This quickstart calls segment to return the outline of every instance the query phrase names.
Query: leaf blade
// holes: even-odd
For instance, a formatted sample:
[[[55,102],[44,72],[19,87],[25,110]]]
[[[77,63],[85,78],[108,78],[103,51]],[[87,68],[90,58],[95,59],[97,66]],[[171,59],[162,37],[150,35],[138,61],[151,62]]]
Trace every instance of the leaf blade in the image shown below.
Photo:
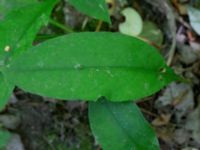
[[[1,90],[0,95],[0,111],[3,110],[3,109],[7,103],[14,87],[9,85],[4,78],[1,72],[0,75],[0,92]]]
[[[22,8],[27,5],[31,5],[35,3],[37,1],[35,0],[28,0],[30,1],[22,0],[9,0],[9,2],[6,0],[1,0],[0,3],[0,14],[4,16],[5,15],[8,13],[10,13],[13,9],[17,9]]]
[[[109,23],[111,23],[108,11],[105,0],[83,0],[85,1],[79,0],[69,0],[69,3],[75,7],[77,9],[83,13],[87,14],[88,15],[97,19],[99,19],[105,21]]]
[[[133,102],[120,103],[116,103],[110,102],[103,100],[96,102],[89,102],[89,118],[90,124],[92,131],[96,138],[97,142],[99,142],[104,150],[144,150],[142,149],[149,150],[159,150],[159,145],[155,133],[147,122],[142,115],[136,104],[133,104]]]
[[[74,33],[47,41],[33,48],[25,53],[5,68],[4,71],[9,81],[25,90],[42,95],[63,99],[69,99],[73,100],[77,99],[94,100],[102,96],[106,97],[112,101],[121,101],[133,99],[136,100],[142,97],[147,96],[159,90],[159,89],[172,81],[179,79],[168,66],[167,67],[163,59],[155,49],[142,41],[132,37],[116,33],[93,33],[88,32],[84,33]],[[162,67],[164,72],[159,71]],[[146,61],[142,59],[147,58]]]
[[[1,138],[0,143],[0,149],[4,149],[5,148],[7,143],[8,143],[10,138],[11,138],[11,134],[7,131],[2,129],[0,129],[0,140]]]
[[[7,11],[3,11],[2,13],[2,17],[0,20],[0,34],[1,32],[0,41],[1,41],[0,46],[1,51],[0,52],[0,59],[3,60],[7,57],[11,55],[18,55],[23,51],[24,51],[29,47],[31,47],[36,34],[41,26],[48,21],[48,18],[53,7],[55,5],[56,1],[48,0],[43,2],[33,1],[26,1],[18,0],[17,2],[9,1],[4,2],[0,3],[3,6],[7,4],[9,9]],[[7,46],[9,49],[9,53],[4,50]],[[16,7],[11,5],[14,5],[15,3]],[[19,3],[18,5],[16,4]]]

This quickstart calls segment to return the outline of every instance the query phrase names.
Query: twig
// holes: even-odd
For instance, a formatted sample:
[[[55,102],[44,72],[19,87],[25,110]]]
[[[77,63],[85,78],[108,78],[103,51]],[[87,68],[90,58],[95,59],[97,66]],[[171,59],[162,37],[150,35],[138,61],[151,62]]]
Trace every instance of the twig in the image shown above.
[[[86,17],[83,22],[81,28],[83,30],[84,30],[87,24],[89,19],[87,18],[89,17]]]
[[[175,52],[176,44],[176,40],[173,39],[172,43],[169,54],[167,62],[167,65],[170,66],[172,62]]]
[[[172,8],[171,6],[170,8],[170,3],[166,1],[165,6],[168,12],[167,15],[168,20],[171,20],[169,26],[170,24],[170,27],[172,31],[171,30],[172,34],[172,43],[168,54],[167,65],[170,66],[172,62],[175,52],[176,44],[176,26],[174,14]]]
[[[104,22],[100,21],[99,21],[96,27],[96,30],[94,31],[99,32],[102,26],[102,23]]]
[[[140,108],[143,113],[144,111],[144,113],[154,117],[157,118],[158,116],[158,115],[147,110],[143,108]]]
[[[51,18],[49,19],[49,23],[59,28],[65,32],[67,33],[71,33],[74,32],[70,27],[62,24],[56,21]]]
[[[151,41],[145,38],[138,36],[137,37],[137,38],[143,40],[145,42],[146,42],[155,47],[158,49],[161,49],[161,47],[154,42]]]

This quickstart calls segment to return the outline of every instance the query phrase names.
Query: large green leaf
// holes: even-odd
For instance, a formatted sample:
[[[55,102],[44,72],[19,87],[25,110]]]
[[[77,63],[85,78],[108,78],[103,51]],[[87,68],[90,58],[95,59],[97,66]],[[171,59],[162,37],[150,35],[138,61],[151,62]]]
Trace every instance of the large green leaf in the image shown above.
[[[0,13],[1,15],[5,15],[15,9],[23,8],[24,6],[33,4],[37,2],[39,0],[27,0],[29,1],[25,0],[8,0],[10,1],[6,0],[1,0],[0,3]]]
[[[4,108],[8,101],[10,96],[11,96],[12,91],[14,87],[9,85],[5,80],[1,72],[0,74],[0,111]]]
[[[0,129],[0,149],[5,149],[6,146],[9,141],[10,137],[11,139],[11,134],[7,131]]]
[[[56,0],[48,0],[40,2],[32,0],[31,1],[19,0],[16,1],[12,0],[8,0],[6,1],[4,0],[0,2],[0,15],[1,13],[0,22],[0,59],[1,61],[6,59],[7,60],[10,55],[14,55],[20,53],[25,50],[29,47],[31,46],[36,34],[41,26],[42,25],[48,21],[48,18],[52,9],[56,2]],[[6,10],[5,12],[5,8],[7,8]],[[8,51],[10,52],[5,52]]]
[[[87,14],[88,15],[97,19],[99,19],[107,22],[110,23],[110,19],[108,11],[105,0],[69,0],[70,4],[71,4],[76,8],[83,13]]]
[[[4,69],[5,74],[12,83],[27,91],[38,94],[63,99],[73,99],[95,100],[101,96],[105,96],[112,101],[121,101],[134,99],[135,100],[145,96],[147,96],[157,91],[170,82],[178,79],[178,78],[169,67],[166,66],[164,61],[160,54],[154,48],[142,41],[135,38],[117,33],[94,33],[87,32],[83,33],[75,33],[52,39],[41,44],[24,53]]]
[[[104,150],[159,150],[159,145],[156,136],[154,132],[148,123],[144,118],[137,106],[137,105],[132,102],[119,103],[115,103],[106,101],[100,101],[96,102],[90,102],[89,107],[89,115],[90,125],[96,140],[100,144]]]

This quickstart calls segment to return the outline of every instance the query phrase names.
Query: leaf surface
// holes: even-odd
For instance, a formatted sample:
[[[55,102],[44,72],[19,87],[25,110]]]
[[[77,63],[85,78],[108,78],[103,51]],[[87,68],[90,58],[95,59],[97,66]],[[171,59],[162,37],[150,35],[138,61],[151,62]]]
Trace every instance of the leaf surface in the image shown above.
[[[159,150],[159,145],[155,134],[153,130],[141,113],[136,104],[133,104],[133,102],[116,103],[105,101],[100,101],[96,102],[90,102],[89,107],[89,116],[90,124],[92,131],[95,136],[96,141],[100,144],[104,150]]]
[[[103,95],[112,101],[135,100],[152,94],[164,86],[172,81],[179,79],[168,66],[167,67],[163,59],[156,49],[155,49],[144,42],[133,37],[131,37],[117,33],[94,33],[87,32],[83,33],[74,33],[49,40],[34,47],[31,50],[24,53],[4,69],[4,71],[9,81],[27,91],[38,94],[62,99],[75,100],[79,99],[84,100],[95,100]]]
[[[0,149],[5,149],[6,146],[9,141],[10,137],[11,139],[11,134],[7,131],[0,129]]]
[[[5,80],[1,72],[0,75],[0,111],[4,108],[8,101],[11,95],[12,91],[14,87],[9,85]]]
[[[37,0],[27,0],[29,1],[25,0],[8,0],[10,1],[6,0],[1,0],[0,3],[0,14],[4,15],[8,15],[6,14],[12,11],[12,10],[22,8],[26,6],[27,5],[31,5],[37,2]]]
[[[8,58],[12,55],[17,55],[31,46],[36,34],[40,28],[43,24],[47,23],[50,14],[52,9],[56,2],[56,0],[48,0],[41,2],[36,1],[32,0],[31,1],[19,0],[16,1],[12,0],[7,1],[4,0],[0,2],[0,16],[1,14],[0,21],[0,60],[7,61]],[[10,52],[5,52],[8,51]]]
[[[142,32],[139,36],[140,37],[144,38],[154,43],[159,46],[161,46],[163,41],[163,35],[162,31],[158,28],[156,24],[150,21],[144,21],[144,24]]]
[[[77,9],[83,13],[85,13],[85,14],[100,20],[106,21],[106,22],[110,23],[110,19],[107,6],[105,0],[69,0],[69,3],[75,7]]]

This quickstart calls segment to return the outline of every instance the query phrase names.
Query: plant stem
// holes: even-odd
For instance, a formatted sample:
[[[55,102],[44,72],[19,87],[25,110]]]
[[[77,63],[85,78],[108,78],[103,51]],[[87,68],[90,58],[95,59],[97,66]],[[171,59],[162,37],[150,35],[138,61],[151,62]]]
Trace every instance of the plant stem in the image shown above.
[[[71,33],[74,32],[73,29],[72,29],[68,26],[62,24],[56,21],[51,18],[49,19],[49,23],[61,29],[62,30],[67,33]]]
[[[103,22],[104,21],[99,21],[96,28],[95,32],[99,32],[102,26]]]

